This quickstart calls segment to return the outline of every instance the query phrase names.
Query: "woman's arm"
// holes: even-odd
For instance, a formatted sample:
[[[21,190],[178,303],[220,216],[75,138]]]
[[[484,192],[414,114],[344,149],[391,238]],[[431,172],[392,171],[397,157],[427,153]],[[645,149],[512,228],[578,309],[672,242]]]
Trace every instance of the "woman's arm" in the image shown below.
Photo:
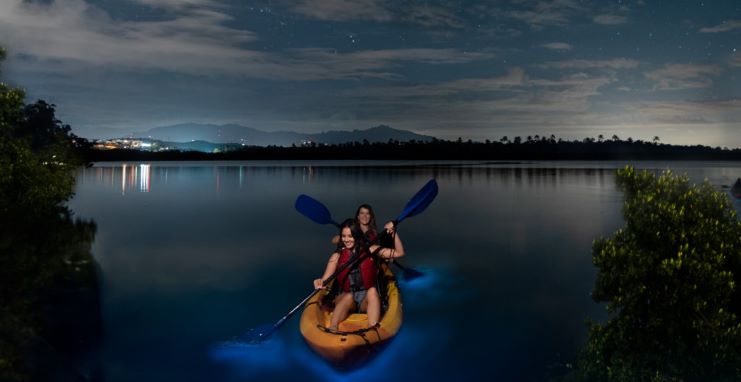
[[[402,242],[398,233],[394,235],[394,248],[381,248],[379,251],[380,245],[373,245],[369,248],[372,253],[378,250],[378,254],[381,258],[389,259],[403,257],[405,254]]]
[[[333,253],[330,257],[326,266],[325,271],[322,277],[313,281],[315,289],[323,289],[324,287],[323,283],[327,279],[333,274],[334,274],[337,268],[337,264],[339,259],[339,253]]]

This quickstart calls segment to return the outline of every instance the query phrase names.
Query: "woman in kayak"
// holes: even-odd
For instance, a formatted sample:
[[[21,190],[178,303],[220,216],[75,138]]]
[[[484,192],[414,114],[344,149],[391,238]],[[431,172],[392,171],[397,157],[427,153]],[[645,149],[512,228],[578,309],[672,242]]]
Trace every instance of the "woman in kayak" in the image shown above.
[[[324,281],[349,262],[356,263],[343,270],[337,276],[336,281],[339,286],[340,293],[334,300],[335,305],[330,324],[330,329],[337,330],[339,323],[348,317],[350,312],[356,310],[367,314],[369,327],[375,326],[380,319],[381,307],[381,301],[376,285],[379,269],[372,254],[376,253],[381,259],[388,259],[404,256],[404,251],[399,241],[393,248],[382,248],[376,243],[367,244],[361,226],[356,219],[347,219],[340,225],[340,240],[337,251],[330,256],[323,277],[314,280],[314,287],[318,289],[323,288]]]
[[[357,221],[363,234],[364,239],[368,246],[372,244],[379,244],[388,248],[403,248],[400,237],[395,232],[395,227],[394,222],[390,221],[383,226],[388,235],[381,235],[383,242],[378,243],[379,236],[376,227],[375,214],[372,208],[369,204],[363,204],[358,207],[355,216]],[[340,237],[337,235],[332,238],[332,243],[336,245],[340,243]],[[401,256],[398,254],[392,254],[392,258]],[[391,240],[393,237],[393,244]]]

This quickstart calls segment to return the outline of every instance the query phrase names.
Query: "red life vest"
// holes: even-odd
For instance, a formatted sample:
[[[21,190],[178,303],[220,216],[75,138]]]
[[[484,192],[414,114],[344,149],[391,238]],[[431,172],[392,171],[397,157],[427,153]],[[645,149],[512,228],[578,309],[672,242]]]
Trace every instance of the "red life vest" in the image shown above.
[[[378,273],[378,269],[372,257],[367,255],[360,263],[346,269],[339,273],[337,279],[343,291],[346,292],[361,290],[367,290],[376,285]],[[338,267],[342,266],[353,258],[353,252],[347,248],[343,248],[340,253]],[[359,274],[361,279],[353,283],[351,272],[356,269],[355,274]],[[367,251],[363,250],[358,256],[366,255]]]
[[[374,229],[369,229],[364,235],[368,245],[375,244],[377,244],[376,241],[378,237],[377,233]]]

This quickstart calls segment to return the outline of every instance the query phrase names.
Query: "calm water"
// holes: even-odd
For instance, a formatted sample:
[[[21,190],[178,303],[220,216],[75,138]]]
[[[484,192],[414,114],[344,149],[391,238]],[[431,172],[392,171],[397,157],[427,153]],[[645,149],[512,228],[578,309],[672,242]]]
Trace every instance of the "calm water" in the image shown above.
[[[156,163],[101,163],[78,173],[77,195],[69,204],[79,217],[94,219],[99,228],[92,251],[100,266],[103,330],[102,346],[92,358],[106,381],[352,380],[357,381],[428,379],[539,381],[562,374],[586,336],[585,319],[604,320],[604,309],[589,298],[596,274],[591,262],[591,243],[596,237],[608,235],[623,225],[621,214],[622,194],[615,186],[615,171],[623,162],[460,163],[362,162],[282,162]],[[408,219],[398,228],[408,254],[402,264],[425,271],[425,277],[401,284],[406,315],[402,331],[388,349],[366,367],[350,374],[337,374],[312,353],[300,338],[297,314],[269,343],[259,346],[241,346],[227,341],[255,326],[276,321],[311,291],[312,279],[319,277],[333,248],[329,241],[336,231],[330,226],[319,226],[293,210],[295,198],[304,192],[326,203],[337,221],[351,216],[358,204],[372,203],[380,222],[396,217],[413,194],[432,177],[439,183],[439,196],[423,214]],[[637,167],[652,169],[671,168],[697,181],[707,178],[720,189],[741,175],[741,163],[634,163]]]

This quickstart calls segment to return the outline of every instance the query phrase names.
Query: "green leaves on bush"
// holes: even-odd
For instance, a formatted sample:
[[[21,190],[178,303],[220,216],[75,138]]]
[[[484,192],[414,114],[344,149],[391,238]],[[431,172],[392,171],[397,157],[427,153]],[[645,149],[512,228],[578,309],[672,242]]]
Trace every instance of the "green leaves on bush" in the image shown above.
[[[27,105],[24,104],[24,92],[0,82],[0,213],[8,214],[11,209],[22,209],[31,213],[40,209],[54,208],[72,196],[74,179],[73,170],[83,163],[75,149],[76,137],[70,133],[70,128],[55,117],[55,106],[42,101]],[[0,47],[0,61],[6,55]]]
[[[606,302],[610,317],[605,324],[590,323],[588,340],[577,365],[577,379],[603,381],[741,381],[741,294],[738,287],[741,275],[741,226],[727,196],[715,190],[710,184],[692,185],[687,177],[666,172],[658,177],[647,171],[637,172],[630,166],[618,171],[618,183],[625,193],[624,216],[627,225],[609,238],[596,240],[593,245],[593,261],[599,272],[592,298],[599,302]]]

